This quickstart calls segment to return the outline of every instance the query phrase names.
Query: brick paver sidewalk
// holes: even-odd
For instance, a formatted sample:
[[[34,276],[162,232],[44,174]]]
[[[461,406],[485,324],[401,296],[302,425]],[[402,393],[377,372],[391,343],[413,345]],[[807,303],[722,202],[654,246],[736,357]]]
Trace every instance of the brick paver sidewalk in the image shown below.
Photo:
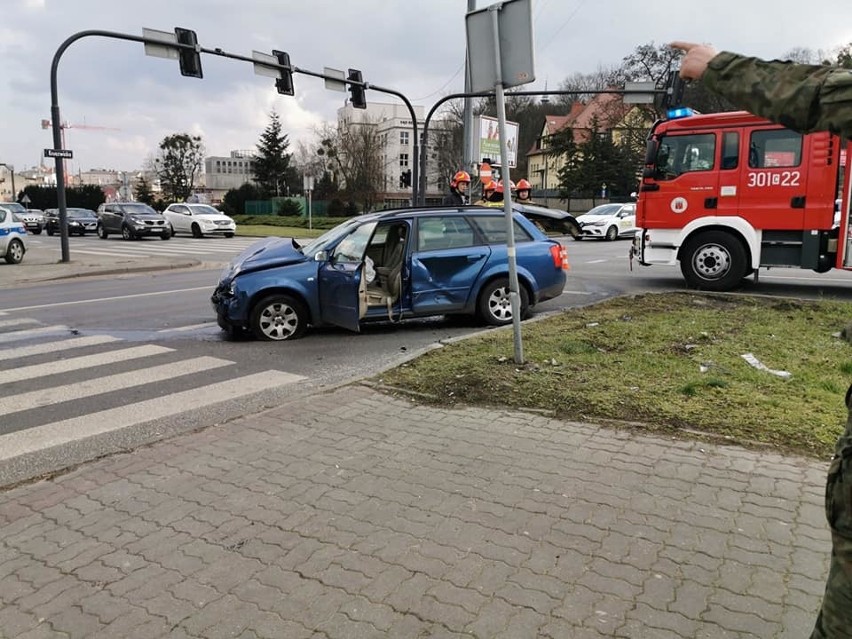
[[[634,434],[510,411],[423,408],[355,384],[272,410],[84,465],[70,473],[0,492],[0,636],[10,638],[67,637],[275,637],[453,637],[558,638],[805,637],[809,634],[821,596],[830,543],[821,507],[825,465],[797,458]]]

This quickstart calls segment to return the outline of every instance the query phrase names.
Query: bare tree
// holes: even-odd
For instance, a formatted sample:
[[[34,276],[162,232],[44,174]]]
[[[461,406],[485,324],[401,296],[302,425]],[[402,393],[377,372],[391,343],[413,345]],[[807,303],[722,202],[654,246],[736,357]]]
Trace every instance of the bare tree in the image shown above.
[[[359,122],[339,123],[337,127],[326,125],[320,129],[320,141],[317,153],[327,159],[326,167],[337,176],[347,197],[354,202],[360,202],[364,212],[372,210],[376,204],[379,192],[384,191],[385,173],[382,156],[384,146],[375,122],[366,120]]]
[[[430,131],[428,137],[427,187],[430,178],[438,188],[445,190],[448,186],[452,177],[464,164],[463,152],[464,152],[463,100],[452,100],[445,104],[438,117],[434,118],[430,125]]]
[[[569,108],[575,102],[587,102],[593,98],[596,92],[624,84],[624,70],[620,67],[605,67],[599,66],[596,71],[588,74],[575,73],[563,80],[559,87],[561,91],[575,92],[577,95],[568,95],[558,96],[556,102],[565,108]]]

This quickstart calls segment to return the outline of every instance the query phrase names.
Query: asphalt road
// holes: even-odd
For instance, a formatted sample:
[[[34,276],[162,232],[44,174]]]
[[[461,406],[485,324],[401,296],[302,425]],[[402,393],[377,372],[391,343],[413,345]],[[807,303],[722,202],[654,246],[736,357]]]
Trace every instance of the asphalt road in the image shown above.
[[[312,330],[301,340],[284,343],[226,340],[217,326],[208,300],[222,263],[242,248],[246,241],[218,240],[200,242],[192,239],[130,243],[75,237],[75,250],[145,251],[162,256],[162,250],[211,252],[205,261],[215,268],[75,280],[0,290],[0,384],[4,391],[0,400],[0,484],[174,434],[227,421],[310,393],[316,389],[375,374],[441,342],[484,329],[472,320],[441,318],[369,325],[359,334],[337,329]],[[563,295],[538,306],[539,315],[620,295],[649,291],[682,290],[684,286],[678,268],[632,266],[628,260],[629,240],[610,242],[566,240],[572,267]],[[779,270],[761,273],[759,284],[749,283],[744,290],[752,293],[852,300],[852,280],[843,273],[817,274],[805,271]],[[56,237],[40,239],[59,245]]]

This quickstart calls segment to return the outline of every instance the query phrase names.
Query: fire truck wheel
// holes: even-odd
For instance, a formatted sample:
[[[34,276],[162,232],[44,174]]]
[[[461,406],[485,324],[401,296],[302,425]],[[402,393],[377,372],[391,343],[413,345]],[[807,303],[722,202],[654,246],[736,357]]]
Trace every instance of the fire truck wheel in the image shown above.
[[[721,231],[706,231],[688,240],[681,250],[680,261],[682,274],[689,285],[693,288],[714,291],[728,291],[736,288],[746,275],[748,268],[746,249],[739,239],[728,233]]]

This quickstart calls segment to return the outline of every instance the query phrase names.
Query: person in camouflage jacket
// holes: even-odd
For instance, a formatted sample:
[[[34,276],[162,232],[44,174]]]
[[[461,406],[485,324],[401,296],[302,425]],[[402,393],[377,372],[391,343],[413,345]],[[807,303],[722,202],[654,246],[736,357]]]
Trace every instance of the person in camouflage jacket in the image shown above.
[[[686,52],[681,63],[680,76],[685,79],[699,79],[711,90],[743,109],[799,132],[828,131],[847,139],[852,139],[852,71],[838,67],[799,64],[785,61],[768,61],[729,52],[717,52],[712,46],[675,41],[671,46]],[[832,552],[824,597],[811,639],[852,637],[852,385],[845,396],[848,416],[844,432],[836,443],[835,453],[828,471],[825,499],[826,513],[832,536]]]

